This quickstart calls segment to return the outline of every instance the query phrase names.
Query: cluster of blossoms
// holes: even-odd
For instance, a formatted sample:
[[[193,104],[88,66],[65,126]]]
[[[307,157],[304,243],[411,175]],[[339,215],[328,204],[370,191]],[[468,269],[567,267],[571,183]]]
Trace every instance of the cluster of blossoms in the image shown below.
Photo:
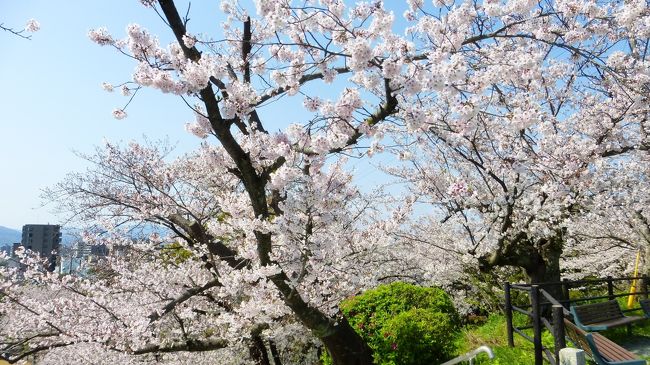
[[[211,127],[209,121],[209,119],[205,116],[205,112],[199,105],[195,105],[195,122],[191,123],[186,123],[185,127],[186,131],[187,131],[200,138],[205,139],[211,131]]]
[[[126,113],[123,109],[114,109],[112,113],[114,118],[120,120],[126,118],[127,114]]]
[[[449,185],[449,186],[446,192],[449,196],[455,199],[456,198],[461,198],[465,197],[469,195],[471,191],[467,185],[464,181],[458,181]]]
[[[40,23],[37,21],[33,19],[31,19],[26,23],[25,28],[25,30],[29,32],[36,32],[40,30]]]

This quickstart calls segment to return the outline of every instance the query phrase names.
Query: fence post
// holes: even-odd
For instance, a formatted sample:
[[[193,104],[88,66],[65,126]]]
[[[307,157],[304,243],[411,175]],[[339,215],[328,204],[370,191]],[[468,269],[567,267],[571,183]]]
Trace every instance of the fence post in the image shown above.
[[[648,283],[649,277],[645,274],[643,274],[642,277],[641,282],[641,286],[642,296],[644,299],[648,299]]]
[[[563,299],[567,301],[568,302],[563,303],[563,304],[566,309],[570,309],[570,284],[569,279],[566,278],[562,279],[562,285]]]
[[[614,300],[614,294],[612,276],[607,276],[607,285],[609,300]]]
[[[571,348],[566,348],[561,350],[560,354],[560,358],[559,365],[587,365],[584,351],[579,349]]]
[[[543,360],[541,336],[541,321],[539,289],[539,285],[531,285],[531,299],[533,327],[533,339],[535,358],[535,365],[543,365]]]
[[[566,347],[565,335],[564,318],[564,307],[560,305],[553,305],[552,308],[553,332],[554,340],[554,346],[556,361],[559,365],[560,361],[560,350]]]
[[[505,295],[504,308],[506,320],[508,345],[511,347],[514,347],[513,319],[512,312],[511,293],[510,284],[509,282],[504,282],[504,293]]]

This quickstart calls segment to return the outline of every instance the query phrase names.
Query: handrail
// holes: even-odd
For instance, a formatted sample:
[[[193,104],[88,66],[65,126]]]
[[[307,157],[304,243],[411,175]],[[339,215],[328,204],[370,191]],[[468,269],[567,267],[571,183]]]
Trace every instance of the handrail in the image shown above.
[[[625,292],[617,294],[609,295],[597,296],[591,297],[579,298],[571,299],[570,302],[582,302],[586,301],[593,300],[605,299],[613,297],[613,298],[620,297],[624,297],[632,295],[639,295],[637,296],[643,295],[650,294],[650,292],[646,292],[645,291],[641,292]],[[562,302],[568,302],[566,300]]]
[[[519,312],[530,317],[532,316],[532,314],[524,309],[521,308],[513,305],[512,308],[512,310]]]
[[[540,305],[559,304],[561,305],[566,304],[570,304],[587,301],[594,300],[622,297],[626,297],[632,295],[640,296],[643,295],[649,295],[650,291],[638,291],[634,292],[623,292],[618,294],[598,296],[581,298],[576,298],[565,300],[566,299],[558,300],[541,302]],[[517,306],[522,309],[528,308],[532,308],[530,304],[524,304]],[[543,289],[540,289],[540,293],[541,293]]]
[[[526,291],[530,291],[530,285],[528,284],[511,284],[511,288]]]
[[[587,279],[572,281],[565,279],[560,282],[534,283],[527,284],[523,283],[504,282],[504,299],[503,303],[506,321],[508,343],[509,347],[514,347],[514,336],[519,335],[535,345],[535,365],[542,365],[545,360],[552,365],[556,365],[559,360],[559,349],[566,347],[563,322],[563,318],[572,317],[567,309],[573,304],[604,299],[610,300],[631,295],[638,295],[647,299],[649,293],[650,276],[643,275],[626,278],[615,278],[610,276],[602,279]],[[582,298],[571,298],[570,291],[589,286],[606,289],[606,295],[600,295]],[[641,290],[629,293],[620,291],[621,283],[619,282],[642,279]],[[553,334],[554,340],[553,352],[541,343],[542,331],[545,327]],[[532,318],[532,325],[521,327],[517,327],[513,322],[513,316],[516,312]],[[513,306],[512,292],[516,292],[530,298],[530,304],[521,303]],[[548,287],[555,287],[560,286],[562,300],[555,297],[548,292]],[[643,310],[641,308],[633,308],[622,311],[626,313]],[[532,336],[524,332],[524,328],[528,329],[533,328]],[[520,302],[521,297],[516,297],[516,302]],[[548,316],[552,311],[552,321]]]
[[[513,286],[525,287],[529,287],[533,285],[544,286],[559,286],[567,284],[586,284],[605,283],[608,281],[622,281],[637,280],[644,279],[644,276],[638,276],[636,277],[619,277],[592,279],[569,280],[568,279],[566,283],[562,281],[556,282],[544,282],[526,283],[522,283],[510,284]],[[522,288],[521,288],[523,290],[527,290]]]
[[[470,365],[474,358],[479,354],[483,352],[487,354],[490,360],[495,357],[491,349],[487,345],[483,345],[471,351],[453,359],[446,362],[440,365],[449,365],[458,364],[465,361],[470,361]]]
[[[553,329],[552,323],[548,321],[545,317],[542,317],[541,320],[542,323],[547,330],[552,333]]]
[[[562,306],[563,309],[563,314],[566,316],[570,316],[571,314],[563,305],[557,300],[545,290],[544,289],[540,289],[540,293],[549,301],[549,304]]]

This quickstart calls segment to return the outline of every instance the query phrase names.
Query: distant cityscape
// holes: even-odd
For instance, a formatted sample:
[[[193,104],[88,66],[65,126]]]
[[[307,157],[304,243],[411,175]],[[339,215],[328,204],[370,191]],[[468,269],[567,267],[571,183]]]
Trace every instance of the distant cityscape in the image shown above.
[[[89,245],[80,240],[75,241],[69,246],[62,246],[62,234],[60,225],[42,224],[27,224],[22,227],[22,232],[19,242],[0,242],[0,251],[3,251],[13,259],[8,262],[9,265],[19,265],[16,254],[19,249],[28,250],[47,260],[47,265],[46,269],[49,271],[70,272],[79,268],[84,261],[107,256],[109,252],[108,248],[104,245]],[[6,232],[14,230],[5,229],[4,241],[11,236],[11,231],[7,237]]]

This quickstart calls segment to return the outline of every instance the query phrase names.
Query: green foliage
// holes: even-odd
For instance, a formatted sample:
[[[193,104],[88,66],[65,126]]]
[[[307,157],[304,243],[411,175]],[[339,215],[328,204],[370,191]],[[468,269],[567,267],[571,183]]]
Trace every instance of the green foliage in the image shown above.
[[[195,256],[191,251],[184,248],[180,243],[175,242],[165,245],[162,249],[162,256],[163,262],[169,264],[171,263],[176,264],[180,264],[190,259]]]
[[[474,364],[497,365],[529,365],[534,363],[533,345],[519,336],[515,336],[515,348],[508,347],[507,340],[505,316],[493,314],[488,319],[486,323],[480,326],[465,329],[463,335],[458,342],[459,354],[468,352],[482,345],[488,345],[493,351],[496,358],[489,360],[485,354],[480,354],[475,360]],[[521,324],[526,323],[523,319],[514,319]]]
[[[374,363],[382,365],[412,365],[439,363],[452,358],[455,352],[460,320],[450,298],[442,289],[421,287],[401,282],[395,282],[387,285],[383,285],[340,303],[341,310],[349,322],[371,347],[374,353]]]
[[[503,302],[503,282],[508,281],[513,282],[517,282],[521,280],[525,277],[521,269],[510,267],[495,267],[485,273],[476,269],[475,265],[469,265],[463,270],[463,274],[460,279],[452,283],[451,288],[452,292],[463,292],[466,303],[470,305],[473,314],[486,316],[490,313],[500,311],[502,300]]]
[[[452,323],[451,317],[447,314],[426,309],[415,308],[408,311],[400,313],[385,323],[382,329],[383,335],[378,338],[378,352],[381,356],[379,364],[432,364],[444,362],[452,357],[456,349],[453,336],[453,332],[457,331],[457,326]]]

